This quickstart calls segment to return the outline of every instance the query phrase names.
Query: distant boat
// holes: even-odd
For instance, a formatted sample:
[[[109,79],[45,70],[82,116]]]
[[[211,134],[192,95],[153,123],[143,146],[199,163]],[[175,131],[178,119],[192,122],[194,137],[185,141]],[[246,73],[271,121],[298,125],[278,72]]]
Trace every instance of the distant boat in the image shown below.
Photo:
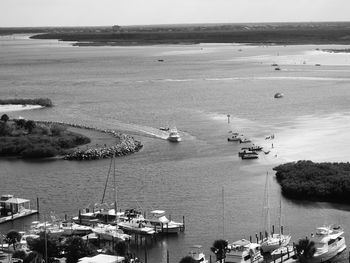
[[[274,96],[274,98],[281,98],[285,95],[282,93],[276,93]]]
[[[159,130],[165,131],[169,131],[171,129],[168,127],[160,127]]]
[[[229,137],[226,139],[229,141],[239,141],[241,140],[243,135],[238,133],[233,133],[231,132]]]
[[[172,142],[180,142],[181,140],[180,134],[179,133],[177,129],[175,128],[171,128],[173,129],[170,129],[168,138],[166,139]]]

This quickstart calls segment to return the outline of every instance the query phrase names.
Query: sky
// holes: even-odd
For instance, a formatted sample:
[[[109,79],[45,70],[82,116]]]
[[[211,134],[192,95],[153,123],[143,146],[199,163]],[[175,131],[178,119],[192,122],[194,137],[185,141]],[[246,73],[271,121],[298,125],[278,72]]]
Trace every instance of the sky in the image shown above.
[[[67,26],[95,26],[128,25],[175,24],[202,23],[233,23],[266,22],[308,22],[331,21],[350,21],[350,0],[0,0],[0,27]]]

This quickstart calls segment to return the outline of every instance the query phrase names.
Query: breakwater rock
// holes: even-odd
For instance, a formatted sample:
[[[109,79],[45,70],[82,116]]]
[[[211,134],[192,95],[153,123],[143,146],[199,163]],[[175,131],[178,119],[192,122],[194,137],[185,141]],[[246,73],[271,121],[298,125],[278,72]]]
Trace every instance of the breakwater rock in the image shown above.
[[[79,149],[62,157],[66,160],[90,160],[106,158],[110,158],[114,156],[122,156],[126,155],[131,154],[140,150],[143,146],[140,141],[135,140],[132,136],[127,135],[123,134],[119,134],[118,132],[112,131],[108,132],[112,134],[119,138],[120,142],[118,144],[110,146],[95,148],[89,148],[83,150]]]
[[[113,145],[104,145],[103,147],[89,146],[84,149],[79,149],[81,148],[74,149],[69,153],[63,156],[63,159],[68,160],[93,160],[107,158],[122,156],[128,155],[136,152],[140,150],[143,146],[141,142],[134,139],[132,136],[118,132],[118,131],[107,129],[102,129],[83,125],[75,124],[60,122],[51,122],[41,121],[44,123],[57,124],[66,126],[70,126],[76,128],[92,130],[100,132],[109,134],[117,139],[117,143]]]

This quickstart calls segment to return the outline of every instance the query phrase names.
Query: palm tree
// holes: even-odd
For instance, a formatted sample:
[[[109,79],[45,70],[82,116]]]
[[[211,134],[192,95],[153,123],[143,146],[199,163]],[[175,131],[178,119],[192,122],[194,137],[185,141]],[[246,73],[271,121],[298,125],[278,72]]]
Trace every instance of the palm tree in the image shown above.
[[[212,247],[211,246],[211,250],[216,256],[216,261],[220,261],[224,259],[226,256],[226,251],[228,243],[226,240],[215,240]]]
[[[8,232],[6,236],[6,240],[10,246],[12,244],[15,251],[16,249],[16,244],[20,241],[21,237],[21,235],[16,231],[12,230]]]
[[[9,118],[7,114],[3,114],[1,117],[1,121],[5,122],[6,123],[9,119]]]
[[[303,263],[308,262],[308,260],[312,258],[314,255],[316,251],[315,243],[307,238],[303,239],[300,239],[297,245],[296,246],[296,252],[300,262]]]

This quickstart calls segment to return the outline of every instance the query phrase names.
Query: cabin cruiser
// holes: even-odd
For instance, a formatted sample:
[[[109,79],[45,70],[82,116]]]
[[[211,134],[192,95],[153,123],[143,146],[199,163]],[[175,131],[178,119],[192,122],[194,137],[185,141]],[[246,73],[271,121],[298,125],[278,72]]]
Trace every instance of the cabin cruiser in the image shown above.
[[[135,209],[129,209],[131,210],[126,210],[123,216],[119,217],[119,221],[117,225],[123,230],[131,233],[135,233],[147,235],[152,235],[156,233],[154,227],[150,227],[146,225],[145,219],[140,211],[139,211]]]
[[[236,133],[231,133],[229,137],[226,139],[229,141],[239,141],[241,140],[243,135],[235,132]]]
[[[263,261],[263,257],[261,254],[260,249],[260,245],[256,243],[252,243],[246,239],[242,239],[229,244],[228,243],[225,261],[227,263],[248,263],[254,262],[258,263]]]
[[[284,235],[280,233],[277,233],[270,235],[262,240],[261,239],[260,246],[261,244],[261,249],[264,253],[269,252],[271,252],[281,247],[284,247],[288,245],[291,239],[291,236],[289,235]]]
[[[310,236],[312,237],[309,239],[315,243],[316,251],[312,258],[307,261],[311,263],[316,263],[325,262],[329,260],[344,251],[346,248],[344,233],[343,229],[339,227],[325,226],[323,227],[318,227],[315,234]]]
[[[61,223],[60,227],[64,232],[65,235],[84,235],[88,234],[92,232],[92,228],[90,226],[82,225],[72,222],[65,221]]]
[[[195,245],[191,247],[190,248],[189,256],[193,258],[195,261],[196,262],[204,263],[208,263],[208,260],[205,259],[205,255],[204,253],[201,245]]]
[[[183,227],[183,223],[176,222],[168,219],[165,215],[165,211],[161,210],[154,210],[150,212],[151,216],[149,218],[145,218],[145,222],[146,226],[150,227],[156,230],[156,232],[169,233],[178,233],[181,229]]]
[[[90,212],[87,208],[83,213],[79,213],[79,215],[75,217],[73,217],[73,221],[78,224],[89,225],[93,225],[97,223],[114,224],[116,224],[119,217],[123,215],[123,214],[124,213],[120,212],[115,213],[115,209],[101,209],[96,211]]]
[[[258,153],[257,153],[253,151],[245,151],[247,152],[239,153],[239,156],[243,159],[257,159],[259,158]]]
[[[180,134],[179,133],[177,129],[175,128],[171,128],[173,129],[170,129],[168,138],[167,139],[172,142],[180,142],[181,140]]]
[[[130,240],[131,236],[127,234],[126,234],[120,229],[116,226],[102,224],[98,224],[93,228],[92,229],[93,233],[95,233],[101,240],[105,240],[112,241],[112,240],[117,241],[123,241]]]

